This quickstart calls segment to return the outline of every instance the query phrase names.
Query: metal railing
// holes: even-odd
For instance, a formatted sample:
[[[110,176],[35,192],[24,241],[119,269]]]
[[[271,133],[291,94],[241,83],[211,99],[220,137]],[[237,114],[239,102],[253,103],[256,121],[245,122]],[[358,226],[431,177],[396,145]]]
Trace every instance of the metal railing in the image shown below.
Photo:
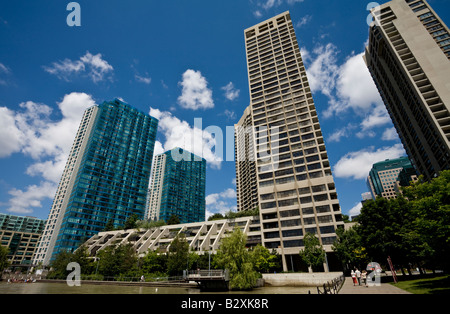
[[[317,287],[317,293],[320,294],[337,294],[341,288],[345,280],[345,276],[341,275],[330,282],[328,281],[321,286],[322,287]]]
[[[183,276],[186,280],[205,279],[221,279],[227,281],[229,280],[229,274],[228,270],[218,270],[215,269],[211,270],[204,270],[184,271]]]

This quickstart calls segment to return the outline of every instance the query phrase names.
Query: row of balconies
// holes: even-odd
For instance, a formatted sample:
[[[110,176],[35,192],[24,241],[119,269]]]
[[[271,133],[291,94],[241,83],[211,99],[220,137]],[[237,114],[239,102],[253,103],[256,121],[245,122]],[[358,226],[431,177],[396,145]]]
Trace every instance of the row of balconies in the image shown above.
[[[234,221],[222,221],[206,223],[196,226],[190,227],[187,225],[165,226],[142,231],[134,230],[129,230],[106,232],[98,234],[94,236],[86,242],[90,255],[93,256],[100,250],[108,246],[128,243],[132,244],[139,254],[144,254],[149,250],[167,251],[170,247],[170,244],[177,234],[184,233],[191,248],[197,251],[202,251],[215,250],[218,248],[220,239],[225,235],[233,231],[236,226],[241,228],[244,233],[249,233],[250,227],[253,223],[252,218],[248,217],[243,219],[237,219]],[[258,230],[253,227],[252,231]]]
[[[447,138],[450,139],[450,114],[442,102],[439,96],[416,60],[393,24],[385,29],[385,30],[391,41],[397,53],[402,60],[405,67],[409,73],[422,96],[429,107],[431,112],[443,131]]]

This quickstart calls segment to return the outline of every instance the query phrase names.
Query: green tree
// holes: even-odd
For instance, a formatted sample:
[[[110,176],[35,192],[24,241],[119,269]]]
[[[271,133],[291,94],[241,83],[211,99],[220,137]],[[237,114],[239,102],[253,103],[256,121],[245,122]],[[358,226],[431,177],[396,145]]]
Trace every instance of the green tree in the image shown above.
[[[73,261],[73,253],[65,251],[60,251],[50,263],[50,271],[47,277],[51,279],[65,279],[70,272],[66,270],[67,265]]]
[[[124,230],[129,229],[135,229],[137,228],[137,224],[138,218],[139,218],[137,214],[133,214],[129,216],[125,222],[123,228]]]
[[[94,263],[89,257],[87,250],[87,248],[83,245],[74,252],[62,251],[57,254],[50,264],[50,270],[48,277],[55,279],[65,279],[72,270],[66,270],[68,264],[74,262],[80,264],[81,275],[88,275],[92,273],[94,268]]]
[[[98,272],[103,275],[109,277],[128,276],[135,276],[137,271],[137,266],[138,258],[135,250],[131,244],[124,244],[116,246],[109,246],[102,250],[97,253],[98,261]]]
[[[259,244],[255,246],[251,252],[251,259],[254,266],[255,270],[261,273],[267,273],[281,270],[281,263],[280,256],[275,252],[271,252],[265,247]]]
[[[139,229],[145,229],[147,230],[156,227],[158,227],[166,225],[166,222],[163,220],[156,221],[148,220],[138,220],[136,223],[136,228]]]
[[[87,275],[93,273],[94,269],[94,261],[91,259],[86,246],[82,244],[76,251],[72,253],[72,261],[77,263],[79,264],[81,269],[81,273]]]
[[[366,250],[361,244],[361,240],[360,236],[354,227],[347,230],[343,228],[338,228],[336,231],[337,236],[337,240],[333,243],[332,248],[336,255],[343,265],[344,269],[349,270],[355,266],[361,269],[365,268],[369,261]]]
[[[420,268],[427,265],[432,268],[442,268],[448,270],[447,256],[450,249],[450,194],[450,171],[442,171],[440,175],[429,182],[424,182],[422,176],[417,183],[413,183],[408,187],[402,188],[403,194],[396,199],[389,200],[380,198],[365,203],[358,218],[359,225],[355,228],[361,240],[361,245],[366,248],[368,255],[375,261],[381,264],[386,264],[386,260],[389,255],[393,263],[409,270],[409,264],[414,264]]]
[[[189,246],[184,233],[179,233],[173,240],[170,245],[169,250],[169,254],[167,264],[167,271],[170,276],[176,276],[181,275],[184,270],[188,268]]]
[[[109,219],[107,223],[102,231],[104,232],[108,231],[112,231],[116,228],[114,228],[114,224],[113,219]]]
[[[414,253],[421,245],[418,237],[414,236],[412,225],[415,214],[413,213],[411,203],[405,198],[400,196],[396,199],[389,200],[380,197],[365,203],[358,218],[359,225],[355,227],[361,239],[361,245],[366,248],[368,256],[373,260],[382,265],[386,265],[387,256],[390,256],[393,262],[398,265],[409,270],[409,263],[419,263],[417,254]]]
[[[449,271],[448,254],[450,248],[450,170],[440,172],[439,176],[428,182],[424,182],[421,176],[418,182],[412,184],[408,187],[403,188],[403,193],[406,199],[408,199],[412,214],[413,219],[408,233],[406,231],[404,235],[416,242],[415,253],[427,263],[433,267],[439,267]]]
[[[212,215],[208,218],[208,221],[219,220],[225,219],[224,216],[220,213],[216,213]]]
[[[246,290],[251,289],[255,286],[258,275],[253,266],[251,256],[246,247],[246,236],[240,229],[236,228],[234,232],[229,236],[222,239],[221,244],[214,259],[214,261],[218,268],[227,269],[230,273],[230,288],[237,290]]]
[[[0,245],[0,272],[1,272],[5,269],[9,267],[10,263],[7,257],[7,256],[9,253],[9,248],[5,247]]]
[[[315,235],[311,233],[306,233],[303,240],[304,244],[304,249],[300,250],[299,254],[304,263],[309,266],[310,270],[311,271],[323,264],[325,261],[325,251],[320,243],[319,239]]]
[[[165,273],[167,270],[167,255],[163,254],[159,254],[155,251],[149,251],[141,260],[140,265],[141,263],[141,268],[142,272],[146,274],[157,273]]]
[[[172,214],[167,222],[168,225],[173,225],[180,224],[180,220],[178,216],[174,214]]]

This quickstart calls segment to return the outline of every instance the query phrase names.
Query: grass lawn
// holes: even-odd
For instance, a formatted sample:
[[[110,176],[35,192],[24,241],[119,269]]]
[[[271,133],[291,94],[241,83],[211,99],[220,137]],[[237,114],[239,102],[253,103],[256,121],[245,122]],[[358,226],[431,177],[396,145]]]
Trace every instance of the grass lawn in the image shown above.
[[[425,278],[409,280],[401,281],[400,277],[398,284],[390,283],[397,287],[412,293],[417,294],[450,294],[450,275],[443,276],[439,276],[430,278]]]

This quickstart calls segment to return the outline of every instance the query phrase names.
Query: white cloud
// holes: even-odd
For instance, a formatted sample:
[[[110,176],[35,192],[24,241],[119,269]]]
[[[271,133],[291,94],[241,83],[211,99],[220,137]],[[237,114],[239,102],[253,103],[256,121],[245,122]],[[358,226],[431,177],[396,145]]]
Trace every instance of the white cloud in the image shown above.
[[[351,123],[350,122],[347,126],[341,127],[341,128],[337,130],[328,137],[328,141],[331,142],[340,142],[341,138],[346,138],[350,136],[351,135],[350,132],[358,127],[355,124]]]
[[[11,71],[8,67],[1,63],[0,64],[0,85],[8,85],[8,77],[11,73]]]
[[[224,111],[224,115],[230,120],[235,120],[236,118],[236,113],[233,111],[231,111],[227,109]]]
[[[15,117],[18,125],[26,140],[22,148],[22,152],[37,160],[44,157],[55,157],[64,154],[68,155],[85,109],[95,104],[91,96],[84,93],[72,93],[64,96],[63,100],[57,104],[63,117],[58,121],[52,121],[49,117],[52,111],[50,107],[44,104],[35,103],[30,101],[20,104],[24,111],[16,113]]]
[[[85,109],[96,104],[91,96],[84,93],[73,93],[65,95],[58,105],[62,118],[56,121],[49,119],[52,110],[49,106],[29,101],[20,104],[21,111],[14,112],[6,108],[0,108],[0,121],[5,123],[0,123],[0,144],[6,135],[10,138],[7,146],[1,145],[0,156],[6,157],[13,152],[20,152],[34,161],[26,168],[26,174],[44,179],[40,185],[31,185],[22,190],[18,189],[13,189],[8,192],[12,197],[9,202],[10,206],[9,211],[17,213],[31,213],[33,208],[41,206],[41,201],[46,198],[53,198],[56,187],[60,179],[83,114]]]
[[[390,147],[384,147],[374,150],[374,146],[354,152],[350,152],[341,158],[334,167],[333,171],[335,176],[339,178],[352,178],[357,180],[364,179],[367,177],[374,163],[390,159],[398,158],[406,155],[404,150],[402,144],[397,144]]]
[[[16,152],[19,152],[22,146],[24,140],[24,136],[22,132],[18,128],[15,117],[14,112],[5,107],[0,107],[0,158],[7,157]]]
[[[1,63],[0,64],[0,73],[6,73],[6,74],[10,73],[10,71],[8,67]]]
[[[213,108],[214,104],[212,97],[212,91],[207,86],[208,84],[206,79],[202,75],[200,71],[196,71],[189,69],[183,73],[182,77],[182,81],[178,83],[182,86],[182,95],[178,99],[179,104],[184,108],[193,110]]]
[[[337,85],[337,90],[338,96],[344,101],[345,107],[341,109],[353,108],[356,111],[362,110],[366,112],[374,106],[377,108],[384,105],[363,58],[364,53],[359,53],[361,54],[354,55],[348,58],[344,64],[340,67]],[[336,108],[337,112],[340,111]]]
[[[342,65],[338,64],[338,58],[339,51],[335,45],[330,43],[326,45],[320,45],[314,49],[312,53],[304,48],[301,49],[301,53],[305,62],[307,63],[307,75],[313,92],[320,92],[329,98],[329,105],[324,114],[326,118],[346,112],[351,108],[358,115],[369,114],[375,107],[379,115],[379,107],[384,107],[382,100],[370,74],[364,62],[363,57],[364,53],[349,56]]]
[[[135,73],[135,78],[137,82],[143,83],[148,85],[149,84],[151,83],[151,78],[147,76],[143,76],[136,74]]]
[[[162,154],[165,152],[162,144],[160,141],[155,141],[154,154],[153,154],[154,156]]]
[[[349,215],[350,217],[354,216],[358,216],[360,214],[362,207],[363,206],[361,202],[358,202],[354,207],[349,210]]]
[[[265,2],[261,3],[261,6],[265,9],[269,9],[275,6],[277,6],[281,4],[283,2],[280,0],[265,0]]]
[[[44,66],[44,70],[49,73],[54,75],[63,80],[68,81],[76,74],[84,74],[88,76],[94,83],[104,80],[108,74],[109,74],[113,71],[113,67],[106,61],[102,59],[102,55],[100,54],[92,55],[88,50],[85,55],[78,60],[71,60],[66,58],[63,61],[55,62],[50,66]]]
[[[311,52],[302,47],[301,52],[304,60],[307,65],[307,73],[311,88],[314,93],[320,92],[328,98],[328,107],[322,113],[325,119],[334,116],[342,117],[346,114],[353,114],[352,120],[362,119],[359,125],[360,130],[353,133],[357,138],[376,137],[374,129],[392,123],[389,115],[363,59],[364,53],[354,54],[345,59],[344,64],[338,65],[338,48],[330,43],[326,45],[320,45]],[[338,130],[329,137],[329,140],[339,142],[341,138],[351,136],[350,131],[356,129],[356,123],[350,125]]]
[[[225,96],[228,100],[232,101],[238,97],[240,93],[240,90],[235,88],[233,83],[231,82],[230,82],[225,86],[221,88],[221,89],[225,91]]]
[[[216,155],[215,149],[216,145],[220,145],[223,143],[217,143],[213,134],[196,126],[191,127],[188,122],[180,120],[169,112],[164,112],[150,107],[150,115],[158,119],[159,121],[158,127],[160,132],[165,137],[165,141],[162,145],[165,151],[178,147],[183,148],[201,157],[205,158],[208,164],[215,168],[220,169],[223,160],[221,156]]]
[[[258,2],[257,0],[257,5],[261,7],[266,10],[271,9],[271,8],[280,6],[285,1],[281,0],[259,0]],[[304,1],[305,0],[286,0],[287,4],[292,5],[296,3],[300,3]]]
[[[392,128],[387,128],[384,132],[382,136],[382,140],[388,141],[399,140],[399,137],[397,132],[395,128],[396,127],[390,127]]]
[[[260,10],[257,10],[253,12],[254,16],[257,18],[263,17],[261,16],[263,15]]]
[[[300,28],[305,25],[309,23],[312,20],[312,16],[311,15],[307,15],[303,17],[295,24],[296,29],[297,28]]]
[[[207,195],[205,199],[206,203],[206,213],[205,217],[206,219],[210,216],[216,213],[224,214],[230,211],[237,211],[236,194],[236,189],[229,188],[224,191],[219,193],[215,193]]]
[[[337,65],[337,56],[338,52],[336,47],[330,43],[325,46],[319,46],[313,50],[316,59],[313,59],[309,52],[303,48],[301,52],[305,54],[305,60],[312,60],[312,62],[307,68],[307,73],[312,92],[316,92],[319,91],[326,96],[331,97],[332,93],[335,88],[336,80],[339,73],[339,68]]]
[[[363,131],[388,124],[392,122],[392,121],[384,105],[379,105],[375,107],[374,107],[372,111],[368,114],[366,116],[362,122],[361,121],[361,126]]]
[[[40,185],[34,185],[28,186],[25,191],[16,189],[13,189],[8,192],[12,197],[9,201],[9,207],[6,211],[17,214],[29,214],[33,212],[33,208],[37,208],[42,207],[42,200],[48,198],[52,198],[55,196],[57,185],[53,183],[49,182],[41,182]]]
[[[256,8],[259,8],[253,11],[254,16],[258,18],[262,16],[264,14],[261,12],[261,8],[262,9],[266,11],[279,6],[283,4],[283,3],[287,3],[289,5],[294,5],[294,4],[303,2],[305,0],[256,0]]]

